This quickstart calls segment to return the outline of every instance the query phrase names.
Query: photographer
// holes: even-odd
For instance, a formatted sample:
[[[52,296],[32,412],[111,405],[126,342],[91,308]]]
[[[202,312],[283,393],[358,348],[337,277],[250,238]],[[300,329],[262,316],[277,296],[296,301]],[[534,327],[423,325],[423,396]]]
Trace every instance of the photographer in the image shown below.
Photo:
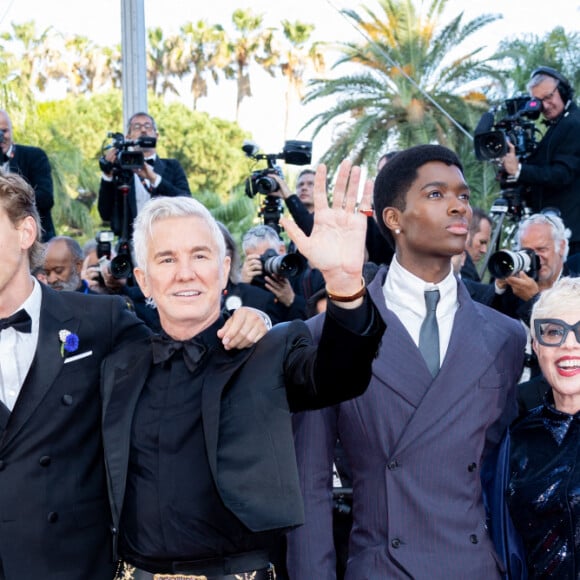
[[[557,71],[549,67],[539,67],[533,71],[528,86],[528,90],[533,99],[540,102],[544,121],[548,128],[537,147],[523,163],[516,155],[514,143],[508,143],[508,151],[503,160],[504,180],[506,184],[522,186],[525,198],[534,212],[538,212],[547,207],[556,207],[572,231],[570,242],[570,254],[580,252],[580,141],[578,137],[580,130],[580,112],[573,99],[574,91],[567,79]]]
[[[542,291],[552,287],[557,280],[564,276],[577,277],[580,273],[571,270],[567,265],[569,231],[559,216],[545,214],[533,214],[519,224],[516,236],[517,250],[530,249],[538,262],[527,271],[520,271],[510,276],[495,281],[496,294],[492,307],[509,316],[523,322],[529,335],[529,322],[532,308]],[[526,364],[532,377],[537,375],[539,369],[528,340]]]
[[[0,109],[0,173],[14,173],[22,176],[34,188],[36,205],[40,216],[42,231],[41,239],[44,243],[56,235],[51,213],[54,202],[53,184],[50,163],[45,151],[39,147],[27,146],[14,143],[13,138],[13,131],[11,119],[6,111]]]
[[[145,162],[140,168],[133,170],[134,176],[127,184],[129,188],[127,203],[128,215],[124,216],[124,204],[116,177],[123,171],[115,165],[120,152],[114,146],[108,149],[100,163],[103,172],[98,197],[98,208],[100,216],[104,221],[110,221],[112,230],[120,237],[123,233],[124,220],[126,220],[128,239],[132,232],[132,224],[140,209],[153,196],[192,196],[185,173],[178,160],[158,157],[155,147],[144,147],[134,146],[133,151],[142,151]],[[126,138],[132,141],[147,138],[156,142],[158,134],[154,119],[148,113],[140,112],[133,115],[129,120]]]
[[[267,253],[283,256],[286,254],[286,249],[283,241],[274,229],[266,225],[258,225],[247,231],[242,238],[242,248],[246,258],[241,269],[241,282],[256,285],[269,291],[276,297],[271,311],[265,311],[273,320],[290,321],[296,319],[306,319],[306,301],[300,290],[301,275],[297,272],[294,276],[288,277],[281,275],[269,274],[265,272],[264,264]],[[297,259],[299,254],[293,254]]]

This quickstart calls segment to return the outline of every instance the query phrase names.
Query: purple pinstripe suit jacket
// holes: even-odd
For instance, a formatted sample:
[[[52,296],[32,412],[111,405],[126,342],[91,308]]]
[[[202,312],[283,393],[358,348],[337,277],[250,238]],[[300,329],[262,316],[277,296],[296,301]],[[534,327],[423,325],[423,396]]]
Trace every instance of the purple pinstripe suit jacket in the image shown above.
[[[332,536],[331,466],[336,438],[340,436],[353,472],[353,525],[346,580],[422,579],[429,580],[489,580],[500,577],[501,566],[486,530],[479,468],[485,455],[499,440],[516,413],[516,384],[522,368],[525,338],[521,324],[471,300],[463,284],[458,283],[458,308],[447,353],[437,377],[432,378],[419,351],[399,319],[387,308],[382,290],[387,269],[381,269],[368,289],[387,325],[368,390],[358,398],[324,410],[295,414],[294,421],[297,454],[307,523],[288,535],[288,560],[291,579],[335,580],[335,560]]]

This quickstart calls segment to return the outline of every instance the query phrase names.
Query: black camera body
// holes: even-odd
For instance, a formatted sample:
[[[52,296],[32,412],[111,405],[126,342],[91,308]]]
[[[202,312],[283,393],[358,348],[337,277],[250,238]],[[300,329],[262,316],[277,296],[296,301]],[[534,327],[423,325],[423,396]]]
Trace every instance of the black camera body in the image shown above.
[[[279,190],[279,185],[277,181],[270,176],[274,173],[283,179],[283,174],[281,168],[276,165],[272,168],[268,168],[261,170],[254,171],[245,183],[245,192],[248,197],[253,198],[258,193],[265,195],[268,195]]]
[[[533,279],[537,281],[539,270],[541,266],[539,256],[531,249],[525,248],[519,251],[501,250],[491,255],[489,259],[488,266],[489,271],[492,276],[497,279],[504,279],[517,274],[520,272],[524,272]]]
[[[253,198],[257,193],[268,195],[278,190],[279,186],[277,182],[269,176],[275,173],[283,179],[282,169],[275,164],[276,159],[282,159],[285,163],[295,165],[306,165],[311,162],[312,150],[312,142],[308,141],[304,141],[291,140],[285,142],[282,153],[276,154],[262,154],[258,153],[259,147],[254,143],[248,141],[244,142],[242,149],[248,157],[257,160],[266,160],[268,166],[266,169],[254,171],[245,184],[245,190],[247,197]]]
[[[474,142],[474,150],[477,159],[481,161],[491,161],[502,158],[508,152],[507,139],[515,146],[516,155],[524,161],[537,147],[536,135],[538,131],[533,121],[539,118],[542,108],[542,101],[526,96],[517,96],[510,99],[506,99],[500,106],[483,115],[475,131]],[[505,115],[495,122],[495,115],[500,111],[506,111]]]
[[[279,189],[279,184],[270,176],[275,174],[283,178],[282,169],[275,163],[277,159],[283,159],[285,163],[296,165],[306,165],[311,162],[312,152],[312,142],[292,140],[285,142],[282,153],[276,154],[258,154],[259,146],[249,140],[244,142],[242,149],[247,156],[256,160],[266,160],[267,168],[260,170],[254,171],[245,183],[245,194],[252,199],[258,192],[266,197],[258,215],[263,218],[263,223],[271,227],[280,233],[281,229],[279,224],[279,220],[283,212],[282,200],[278,197],[270,195]]]

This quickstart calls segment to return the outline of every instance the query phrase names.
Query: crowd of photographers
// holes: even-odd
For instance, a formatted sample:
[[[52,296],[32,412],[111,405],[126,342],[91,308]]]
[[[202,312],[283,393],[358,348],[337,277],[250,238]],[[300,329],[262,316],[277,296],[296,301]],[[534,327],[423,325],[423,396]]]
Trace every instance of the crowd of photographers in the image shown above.
[[[519,379],[518,396],[521,415],[541,404],[547,389],[531,345],[530,315],[542,292],[553,287],[562,277],[580,277],[580,115],[570,82],[557,71],[545,66],[533,71],[528,86],[530,97],[506,100],[507,116],[496,121],[494,115],[484,115],[476,131],[475,147],[477,158],[496,164],[501,188],[499,210],[490,213],[474,207],[464,251],[453,259],[453,268],[474,301],[480,302],[519,322],[526,332],[525,368]],[[72,237],[56,236],[51,223],[52,188],[41,185],[51,177],[41,152],[11,143],[12,128],[8,115],[0,110],[0,171],[22,173],[36,188],[37,200],[46,233],[43,264],[33,272],[37,279],[59,291],[124,295],[127,305],[156,332],[160,329],[159,317],[130,277],[133,265],[131,239],[134,219],[148,200],[157,196],[192,196],[184,170],[176,159],[159,158],[156,151],[158,135],[156,122],[148,113],[138,112],[129,119],[126,136],[117,133],[99,161],[102,173],[97,206],[102,220],[110,224],[110,231],[102,232],[82,249]],[[299,172],[293,192],[274,163],[278,157],[290,164],[308,165],[311,153],[308,142],[288,141],[282,154],[262,155],[248,143],[243,149],[251,158],[267,161],[267,169],[256,171],[247,179],[246,192],[248,196],[264,195],[261,210],[262,223],[244,233],[240,249],[225,226],[220,225],[232,266],[227,286],[223,292],[223,307],[230,312],[248,305],[266,314],[272,324],[310,317],[324,310],[327,298],[322,276],[291,246],[284,243],[278,223],[285,207],[305,234],[310,235],[314,222],[314,170],[308,168]],[[337,579],[345,574],[352,507],[350,470],[341,447],[337,441],[335,468],[337,487],[334,519],[337,553]],[[379,266],[391,263],[394,250],[381,234],[373,208],[360,208],[367,216],[367,230],[365,283],[370,283]],[[514,234],[502,248],[501,228],[507,216],[516,224]],[[283,546],[273,555],[280,580],[286,578]],[[35,177],[22,160],[28,154],[36,156],[36,168],[42,168],[42,177]],[[540,138],[533,122],[542,115],[546,129]],[[394,153],[383,156],[377,164],[378,171],[393,158]]]

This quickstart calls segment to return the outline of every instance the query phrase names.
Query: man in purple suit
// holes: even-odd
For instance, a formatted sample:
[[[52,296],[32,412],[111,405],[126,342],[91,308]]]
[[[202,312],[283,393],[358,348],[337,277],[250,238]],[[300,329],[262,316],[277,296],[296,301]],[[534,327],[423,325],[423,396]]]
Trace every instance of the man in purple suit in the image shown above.
[[[517,412],[515,387],[522,368],[525,336],[518,323],[470,299],[467,289],[453,274],[450,257],[463,252],[472,211],[461,162],[452,151],[437,145],[422,145],[402,151],[379,171],[374,188],[374,206],[380,231],[396,250],[391,266],[380,269],[368,290],[387,326],[374,365],[370,386],[362,396],[331,408],[294,415],[296,444],[307,523],[288,535],[288,561],[291,579],[335,580],[336,576],[332,528],[332,462],[336,439],[340,438],[353,473],[353,520],[346,580],[452,579],[487,580],[500,578],[503,568],[488,535],[480,475],[482,462],[495,447]],[[312,319],[315,334],[318,330],[318,319]]]

